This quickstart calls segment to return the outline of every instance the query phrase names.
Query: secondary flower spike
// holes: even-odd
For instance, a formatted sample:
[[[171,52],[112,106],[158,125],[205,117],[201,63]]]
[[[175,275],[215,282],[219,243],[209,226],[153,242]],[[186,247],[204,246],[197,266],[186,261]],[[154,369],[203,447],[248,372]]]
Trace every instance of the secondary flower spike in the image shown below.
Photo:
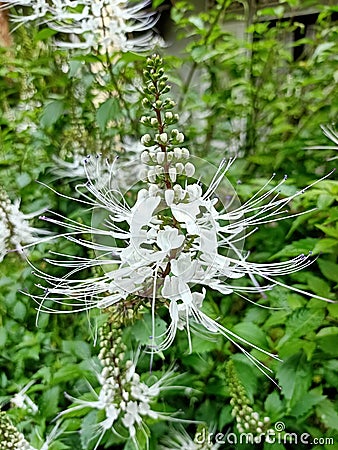
[[[178,379],[173,370],[168,371],[158,378],[153,375],[147,384],[141,380],[136,368],[139,352],[131,359],[127,359],[128,350],[123,341],[121,330],[120,313],[110,311],[111,315],[115,320],[104,325],[100,332],[100,352],[98,356],[101,369],[97,375],[100,386],[99,392],[91,388],[92,400],[77,399],[65,394],[73,403],[68,409],[60,413],[58,417],[62,418],[71,413],[73,418],[76,411],[82,416],[86,410],[98,411],[97,418],[98,422],[95,427],[96,432],[92,438],[95,443],[94,450],[98,448],[103,438],[111,433],[125,439],[130,438],[137,450],[142,448],[139,442],[140,434],[148,444],[149,429],[147,423],[158,419],[179,422],[187,422],[171,414],[155,410],[153,406],[159,396],[169,390],[183,388],[174,384]]]
[[[25,244],[33,244],[40,240],[39,236],[49,234],[51,233],[42,229],[33,228],[28,221],[42,212],[40,211],[30,214],[24,214],[20,209],[20,201],[18,200],[11,202],[6,192],[0,189],[0,263],[9,251],[21,251]]]
[[[90,175],[102,166],[101,157],[85,158],[84,165],[88,180],[77,188],[81,198],[75,200],[92,209],[94,217],[90,226],[53,213],[43,220],[65,228],[64,237],[96,253],[96,258],[76,257],[61,254],[61,259],[49,259],[50,263],[70,270],[62,279],[37,271],[36,272],[45,282],[41,287],[43,293],[37,298],[40,311],[56,312],[48,300],[54,300],[55,304],[73,305],[75,311],[83,311],[92,308],[105,309],[118,303],[132,305],[144,300],[144,306],[151,307],[153,322],[151,352],[163,351],[170,347],[178,330],[186,329],[191,349],[191,330],[211,334],[220,333],[243,351],[248,358],[265,372],[266,368],[243,347],[252,346],[272,358],[279,359],[275,355],[250,343],[223,326],[222,320],[216,321],[205,313],[203,308],[207,288],[225,295],[236,293],[242,297],[254,293],[260,294],[276,285],[287,287],[278,277],[301,270],[312,263],[311,255],[301,255],[280,263],[256,263],[248,261],[248,255],[239,248],[246,235],[253,233],[257,226],[289,217],[286,206],[304,190],[286,198],[279,197],[279,190],[286,178],[272,186],[272,178],[249,200],[234,208],[232,200],[225,206],[216,195],[233,160],[221,162],[208,186],[204,186],[193,177],[196,167],[188,149],[182,146],[185,135],[175,127],[179,117],[171,112],[174,102],[166,95],[170,89],[162,65],[162,59],[156,55],[147,59],[143,105],[151,112],[142,118],[142,123],[150,129],[141,140],[146,149],[141,153],[143,187],[138,186],[137,199],[130,205],[116,184],[117,160],[106,162],[109,175],[103,185]],[[165,335],[155,336],[155,317],[159,308],[168,309],[168,326]],[[95,276],[84,278],[81,273],[96,267]],[[324,300],[325,298],[291,287],[296,292]],[[246,276],[253,286],[245,286],[237,281]],[[103,225],[96,225],[103,211],[106,217]],[[85,239],[90,233],[94,239]],[[103,268],[97,275],[97,267]]]
[[[160,43],[160,39],[154,34],[153,29],[158,19],[158,14],[150,9],[151,1],[146,0],[135,3],[130,3],[126,0],[78,0],[70,1],[50,0],[7,0],[0,8],[25,7],[25,14],[10,14],[11,21],[19,25],[33,22],[46,25],[50,28],[58,32],[69,36],[69,40],[56,40],[56,45],[61,48],[75,49],[89,51],[93,49],[105,54],[120,50],[125,51],[145,51]]]

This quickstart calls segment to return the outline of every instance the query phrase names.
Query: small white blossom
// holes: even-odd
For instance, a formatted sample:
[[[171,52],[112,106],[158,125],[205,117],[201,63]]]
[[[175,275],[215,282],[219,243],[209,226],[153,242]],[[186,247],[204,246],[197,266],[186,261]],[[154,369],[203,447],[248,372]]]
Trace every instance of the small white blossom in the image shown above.
[[[22,389],[16,394],[12,397],[10,401],[12,405],[18,408],[21,408],[26,409],[34,414],[38,413],[38,407],[31,399],[26,393],[29,389],[34,383],[34,380],[32,380]]]
[[[140,380],[140,377],[136,370],[136,365],[139,353],[138,351],[133,360],[125,360],[119,356],[124,354],[125,346],[117,341],[116,337],[121,332],[111,327],[111,331],[107,334],[108,324],[101,333],[101,348],[108,357],[104,359],[100,358],[103,368],[97,376],[100,384],[100,390],[98,395],[95,390],[91,389],[94,399],[88,400],[76,399],[66,393],[66,397],[73,402],[72,406],[58,415],[59,420],[70,413],[88,408],[103,411],[105,416],[98,425],[98,430],[96,447],[97,449],[106,432],[118,433],[115,430],[117,423],[125,428],[125,438],[130,437],[138,449],[137,432],[140,428],[145,435],[147,417],[152,419],[173,420],[181,421],[151,408],[162,391],[179,387],[172,384],[176,377],[171,369],[156,381],[152,376],[153,382],[149,385]],[[106,337],[113,339],[114,345],[110,347]],[[117,362],[119,371],[115,372]]]
[[[20,211],[20,201],[18,200],[11,202],[8,196],[5,192],[0,190],[0,263],[9,251],[16,251],[21,252],[23,248],[28,244],[33,244],[41,240],[41,235],[51,234],[48,231],[35,228],[30,225],[29,220],[38,215],[43,211],[39,211],[29,214],[25,214]]]

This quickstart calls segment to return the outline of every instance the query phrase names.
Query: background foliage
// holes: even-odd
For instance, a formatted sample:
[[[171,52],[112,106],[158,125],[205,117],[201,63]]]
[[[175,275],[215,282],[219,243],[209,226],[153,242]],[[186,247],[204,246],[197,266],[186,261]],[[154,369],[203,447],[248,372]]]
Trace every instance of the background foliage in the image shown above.
[[[306,150],[308,146],[329,144],[319,126],[334,123],[337,116],[337,6],[324,6],[319,2],[301,2],[301,7],[314,6],[320,11],[314,22],[311,35],[304,34],[304,24],[285,14],[289,7],[297,8],[298,2],[290,0],[255,12],[232,12],[231,7],[235,2],[220,0],[208,11],[196,12],[190,2],[178,1],[171,9],[171,25],[183,41],[184,51],[178,58],[169,47],[162,50],[171,77],[189,147],[195,154],[217,165],[221,158],[237,154],[238,158],[229,177],[244,202],[275,172],[279,178],[288,173],[289,178],[282,194],[293,193],[334,168],[333,150]],[[138,140],[142,130],[138,121],[141,114],[139,84],[144,58],[133,53],[116,53],[110,61],[101,55],[71,55],[53,48],[47,28],[21,27],[13,35],[14,45],[0,52],[0,158],[1,184],[12,199],[20,198],[22,210],[27,213],[46,207],[78,219],[83,212],[68,209],[68,202],[34,181],[40,180],[66,195],[74,195],[74,171],[62,176],[53,170],[56,157],[73,163],[74,151],[81,155],[100,152],[108,156],[118,153],[125,156],[125,139]],[[287,432],[308,433],[313,437],[335,437],[336,445],[314,445],[310,448],[338,448],[338,305],[307,298],[282,288],[277,288],[256,301],[282,308],[274,311],[262,309],[235,296],[207,293],[212,316],[241,336],[269,350],[278,352],[284,362],[271,364],[281,389],[277,388],[221,338],[213,341],[194,338],[192,354],[186,353],[186,335],[180,335],[165,356],[165,364],[175,361],[183,375],[182,382],[193,388],[188,396],[175,393],[166,396],[167,408],[182,409],[185,417],[213,424],[217,431],[236,430],[230,404],[230,394],[225,367],[229,358],[235,362],[238,376],[255,408],[270,417],[272,423],[284,421]],[[0,266],[0,368],[0,403],[33,446],[39,447],[55,416],[68,405],[64,390],[74,395],[85,391],[86,379],[95,384],[92,368],[97,353],[92,331],[98,318],[80,314],[36,316],[35,303],[21,291],[36,292],[36,280],[26,260],[17,254],[8,254]],[[338,278],[337,248],[338,184],[332,175],[291,203],[291,213],[312,209],[308,214],[274,225],[269,224],[245,240],[253,261],[274,261],[312,251],[318,258],[308,269],[290,276],[284,283],[336,300]],[[81,251],[69,241],[38,244],[28,255],[32,264],[43,270],[49,250],[74,253]],[[49,447],[54,450],[87,448],[84,435],[70,432],[78,426],[75,418],[68,423],[68,432]],[[36,414],[10,406],[9,399],[31,380],[35,380],[28,394],[39,407]],[[149,317],[145,317],[125,332],[125,340],[147,344]],[[154,423],[151,429],[151,449],[157,449],[159,439],[168,432],[168,424]],[[246,23],[244,38],[231,34],[226,24],[232,18]],[[294,448],[292,444],[264,443],[264,449]],[[110,441],[106,448],[131,448],[117,441]],[[140,367],[146,375],[149,365],[145,358]],[[105,70],[96,72],[99,64]],[[36,219],[36,227],[44,226]],[[233,448],[247,448],[238,444]]]

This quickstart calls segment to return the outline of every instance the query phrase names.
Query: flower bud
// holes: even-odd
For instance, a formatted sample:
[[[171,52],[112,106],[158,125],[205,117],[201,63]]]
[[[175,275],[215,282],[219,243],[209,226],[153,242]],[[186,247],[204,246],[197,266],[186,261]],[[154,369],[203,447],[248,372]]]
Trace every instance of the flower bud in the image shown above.
[[[150,183],[155,183],[156,179],[156,174],[154,169],[149,169],[147,175],[147,177]]]
[[[184,167],[185,173],[187,177],[191,177],[193,176],[195,172],[195,168],[193,164],[189,162],[187,162]]]
[[[173,203],[175,194],[174,190],[170,189],[166,189],[168,190],[165,190],[165,200],[168,206],[171,206]]]
[[[163,164],[163,163],[165,159],[165,152],[159,152],[155,155],[157,156],[157,160],[158,164]]]
[[[175,182],[177,177],[177,175],[176,168],[172,167],[170,167],[169,170],[169,176],[172,182]]]
[[[177,162],[175,166],[178,174],[182,174],[184,169],[184,165],[183,164],[179,162],[178,164]]]
[[[141,162],[145,164],[146,164],[150,161],[149,152],[147,151],[143,151],[141,154]]]
[[[141,137],[141,143],[146,146],[150,144],[152,140],[152,139],[150,135],[151,134],[146,134]]]
[[[175,158],[177,159],[181,159],[182,157],[182,149],[178,147],[175,147],[173,150]]]
[[[190,153],[188,149],[187,148],[183,148],[181,149],[182,151],[182,157],[186,159],[188,159],[190,157]]]
[[[162,134],[158,135],[158,141],[160,144],[164,144],[165,145],[168,141],[168,137],[167,133],[160,133]]]

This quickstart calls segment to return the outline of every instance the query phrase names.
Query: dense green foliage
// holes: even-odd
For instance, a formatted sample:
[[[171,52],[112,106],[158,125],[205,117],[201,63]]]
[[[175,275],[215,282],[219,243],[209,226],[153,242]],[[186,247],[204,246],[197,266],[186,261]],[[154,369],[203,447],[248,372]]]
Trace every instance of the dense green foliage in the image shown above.
[[[331,171],[335,167],[334,150],[312,150],[305,147],[332,145],[322,133],[320,125],[330,125],[337,120],[337,46],[338,28],[334,18],[338,8],[322,6],[320,1],[281,1],[278,7],[261,9],[255,13],[231,11],[231,0],[219,0],[208,12],[197,13],[188,1],[175,2],[171,10],[171,26],[186,45],[183,54],[178,57],[170,47],[161,49],[177,101],[181,122],[191,152],[217,166],[223,157],[238,156],[228,175],[243,203],[276,171],[278,181],[286,173],[289,179],[281,188],[281,195],[290,195]],[[73,156],[101,153],[110,158],[117,154],[123,159],[135,159],[125,140],[137,141],[146,129],[138,122],[143,112],[140,88],[145,55],[117,52],[110,60],[99,54],[71,54],[54,48],[47,27],[19,27],[13,34],[14,47],[0,50],[0,184],[12,201],[21,199],[21,210],[27,214],[49,208],[73,219],[86,221],[91,216],[79,207],[69,206],[66,196],[77,196],[75,168],[62,172],[53,171],[56,157],[73,163]],[[192,353],[187,352],[187,334],[179,332],[173,346],[165,354],[155,359],[154,377],[174,363],[182,374],[178,384],[189,388],[169,391],[158,400],[157,411],[182,411],[181,418],[204,422],[218,432],[238,433],[230,401],[234,391],[229,384],[228,360],[232,361],[235,378],[255,411],[270,418],[271,425],[283,421],[286,433],[310,433],[311,444],[263,443],[255,445],[266,450],[338,448],[338,304],[309,298],[280,286],[262,296],[254,295],[251,304],[238,296],[207,292],[208,314],[247,340],[280,356],[282,362],[271,361],[256,351],[251,352],[272,369],[279,389],[228,342],[220,337],[213,340],[192,336]],[[50,251],[85,256],[87,250],[61,239],[38,244],[24,254],[8,253],[0,264],[0,404],[33,447],[39,448],[54,425],[53,419],[71,404],[64,394],[86,397],[89,382],[95,389],[98,385],[93,368],[97,363],[96,329],[106,317],[98,312],[67,314],[37,314],[37,305],[27,293],[37,295],[39,281],[31,267],[59,276],[64,274],[62,268],[46,265]],[[338,278],[338,183],[332,175],[292,201],[289,215],[309,210],[306,214],[263,226],[247,238],[245,244],[251,261],[272,263],[312,251],[315,261],[304,270],[279,280],[287,285],[336,301]],[[49,446],[51,450],[93,450],[91,414],[71,414],[64,422],[65,431]],[[124,326],[123,339],[131,350],[149,343],[151,317],[141,310],[135,323]],[[308,34],[296,13],[290,16],[285,12],[299,4],[319,10]],[[11,405],[10,399],[32,380],[29,396],[39,408],[37,412]],[[172,425],[154,420],[150,426],[150,449],[155,450]],[[113,435],[103,440],[99,448],[133,448],[132,442]],[[228,21],[244,22],[245,34],[240,37],[232,34],[227,26]],[[149,376],[149,355],[144,355],[138,366],[145,381]],[[227,443],[220,448],[247,449],[253,445]],[[36,217],[33,225],[42,229],[48,226]],[[335,438],[335,445],[329,440],[316,443],[314,438]],[[158,331],[165,329],[164,320],[158,319]],[[197,426],[189,424],[188,431],[194,434]],[[259,308],[255,302],[277,309]],[[57,226],[48,225],[53,232],[60,232]]]

